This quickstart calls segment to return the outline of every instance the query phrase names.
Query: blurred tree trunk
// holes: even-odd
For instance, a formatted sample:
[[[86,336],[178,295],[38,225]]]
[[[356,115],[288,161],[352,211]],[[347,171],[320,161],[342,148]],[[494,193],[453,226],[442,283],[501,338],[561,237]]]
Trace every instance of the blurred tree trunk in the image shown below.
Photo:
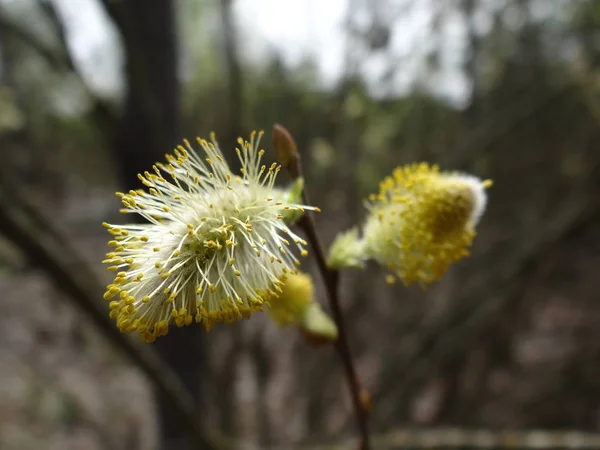
[[[222,31],[222,46],[225,70],[227,78],[226,95],[226,102],[224,106],[225,116],[222,133],[221,144],[224,151],[224,155],[230,164],[236,165],[237,161],[234,151],[237,144],[237,138],[242,136],[243,97],[242,73],[238,55],[237,34],[233,14],[233,0],[220,0],[219,2]]]
[[[118,3],[105,2],[105,6],[121,30],[125,55],[125,81],[126,91],[123,115],[117,127],[113,151],[121,181],[127,190],[139,186],[137,173],[150,169],[155,162],[164,159],[163,155],[171,151],[180,139],[180,87],[177,70],[178,66],[175,14],[175,2],[171,0],[124,0]],[[161,356],[181,378],[198,405],[201,399],[200,380],[204,364],[201,341],[204,331],[200,326],[170,329],[169,335],[158,340],[155,345]],[[157,394],[157,400],[162,448],[172,450],[191,449],[184,429],[178,422],[170,407],[167,399]]]
[[[163,154],[171,151],[180,139],[180,89],[177,71],[178,63],[174,4],[173,0],[125,0],[119,3],[118,17],[121,27],[125,57],[125,107],[115,141],[114,154],[123,183],[128,186],[138,186],[137,172],[149,169],[156,161],[164,159]]]
[[[465,112],[465,116],[470,126],[474,126],[476,122],[480,108],[480,103],[481,99],[480,92],[478,70],[478,59],[480,50],[479,39],[476,33],[475,18],[475,11],[476,5],[475,0],[463,0],[461,3],[462,12],[467,23],[467,43],[469,48],[467,57],[464,66],[465,73],[469,80],[472,84],[471,91],[472,92],[470,102]]]

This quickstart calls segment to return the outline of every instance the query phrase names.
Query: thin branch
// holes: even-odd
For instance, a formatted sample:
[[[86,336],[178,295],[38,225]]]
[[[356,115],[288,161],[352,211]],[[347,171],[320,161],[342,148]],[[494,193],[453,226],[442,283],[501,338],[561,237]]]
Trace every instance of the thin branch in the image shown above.
[[[327,265],[324,251],[317,232],[314,220],[311,214],[307,211],[297,224],[305,233],[315,254],[318,267],[323,279],[327,292],[330,306],[338,331],[338,338],[335,343],[336,350],[343,364],[361,437],[360,450],[366,450],[370,448],[368,424],[368,410],[361,400],[362,392],[359,379],[356,373],[348,341],[344,317],[341,309],[339,295],[339,271],[330,269]],[[283,127],[276,125],[274,132],[274,140],[276,151],[279,150],[279,159],[286,154],[290,157],[285,167],[293,178],[303,177],[303,173],[299,155],[292,137]],[[302,195],[304,204],[310,204],[305,188]]]
[[[100,298],[103,290],[90,269],[64,241],[55,239],[58,234],[46,219],[44,228],[39,228],[41,214],[35,218],[36,225],[32,225],[27,213],[28,208],[20,208],[12,196],[10,202],[0,193],[0,232],[15,244],[25,254],[32,264],[43,270],[67,296],[78,309],[84,313],[110,343],[123,352],[149,378],[155,389],[171,400],[173,408],[195,444],[202,448],[213,448],[207,440],[196,418],[193,399],[189,395],[178,378],[159,358],[151,347],[139,344],[121,334],[94,300]]]
[[[314,220],[311,214],[307,213],[298,224],[306,234],[311,246],[314,251],[318,266],[326,287],[330,305],[338,330],[339,337],[335,343],[335,347],[342,361],[351,393],[352,400],[361,436],[361,444],[360,449],[365,450],[369,449],[368,413],[361,401],[361,390],[360,381],[356,373],[348,341],[345,323],[339,300],[339,272],[328,268],[325,257],[324,251],[317,233]],[[306,193],[303,194],[305,204],[310,204]]]

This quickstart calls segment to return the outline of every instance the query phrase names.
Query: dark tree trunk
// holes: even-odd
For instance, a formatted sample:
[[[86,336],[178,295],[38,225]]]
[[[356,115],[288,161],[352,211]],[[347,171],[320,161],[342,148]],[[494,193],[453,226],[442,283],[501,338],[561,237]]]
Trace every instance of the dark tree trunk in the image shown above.
[[[243,128],[242,121],[243,113],[242,109],[243,105],[243,94],[242,71],[238,56],[236,27],[235,27],[232,8],[233,4],[233,0],[220,0],[219,4],[222,28],[223,32],[222,39],[224,65],[227,76],[226,96],[227,102],[225,109],[225,115],[224,126],[222,131],[223,135],[220,140],[225,157],[234,168],[237,164],[237,160],[234,149],[237,147],[237,137],[248,138],[243,135]]]
[[[174,4],[173,0],[126,0],[121,2],[118,16],[121,24],[125,57],[125,75],[126,89],[124,115],[121,122],[114,150],[122,180],[127,186],[138,185],[137,173],[142,170],[148,170],[155,161],[162,160],[165,153],[170,152],[180,139],[180,87],[177,72],[177,46]]]

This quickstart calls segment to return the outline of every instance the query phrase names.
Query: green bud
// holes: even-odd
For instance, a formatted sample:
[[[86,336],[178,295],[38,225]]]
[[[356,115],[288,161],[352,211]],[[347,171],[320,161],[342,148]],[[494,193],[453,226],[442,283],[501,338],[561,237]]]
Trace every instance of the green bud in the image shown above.
[[[359,238],[358,228],[355,227],[345,232],[338,234],[334,240],[330,248],[328,260],[328,266],[333,269],[350,268],[364,268],[364,262],[367,258],[363,241]]]
[[[273,198],[287,204],[302,204],[302,195],[304,187],[304,182],[302,177],[298,177],[287,189],[273,189],[272,194]],[[304,213],[301,211],[291,209],[281,212],[284,217],[284,221],[289,225],[292,225],[302,217]]]
[[[335,323],[323,310],[318,303],[313,303],[305,310],[301,321],[300,325],[305,334],[313,341],[335,341],[338,337],[338,330]]]

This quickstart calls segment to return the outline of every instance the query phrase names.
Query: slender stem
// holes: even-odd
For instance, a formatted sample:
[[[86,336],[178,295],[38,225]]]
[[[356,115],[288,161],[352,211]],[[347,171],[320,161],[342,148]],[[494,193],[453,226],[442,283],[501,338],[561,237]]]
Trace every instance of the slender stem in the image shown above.
[[[361,437],[360,450],[366,450],[370,449],[367,412],[361,401],[361,389],[360,382],[357,376],[348,342],[345,323],[340,304],[339,295],[339,271],[330,269],[327,265],[324,251],[317,233],[315,223],[311,213],[306,213],[298,224],[305,232],[315,254],[319,270],[323,278],[326,288],[333,317],[338,329],[338,338],[335,344],[336,350],[342,361],[349,386],[356,417]],[[303,198],[305,204],[310,204],[304,191]]]
[[[349,386],[353,405],[361,437],[359,450],[369,450],[370,446],[369,439],[367,408],[361,400],[361,386],[355,370],[348,341],[344,319],[339,301],[339,272],[328,267],[323,249],[316,228],[314,220],[310,212],[306,212],[298,223],[305,233],[315,254],[319,270],[323,278],[334,320],[338,329],[338,338],[335,343],[336,350],[342,361]],[[290,133],[281,125],[275,124],[273,128],[273,144],[277,157],[294,180],[303,176],[302,165],[295,141]],[[311,205],[305,189],[302,193],[303,204]]]

